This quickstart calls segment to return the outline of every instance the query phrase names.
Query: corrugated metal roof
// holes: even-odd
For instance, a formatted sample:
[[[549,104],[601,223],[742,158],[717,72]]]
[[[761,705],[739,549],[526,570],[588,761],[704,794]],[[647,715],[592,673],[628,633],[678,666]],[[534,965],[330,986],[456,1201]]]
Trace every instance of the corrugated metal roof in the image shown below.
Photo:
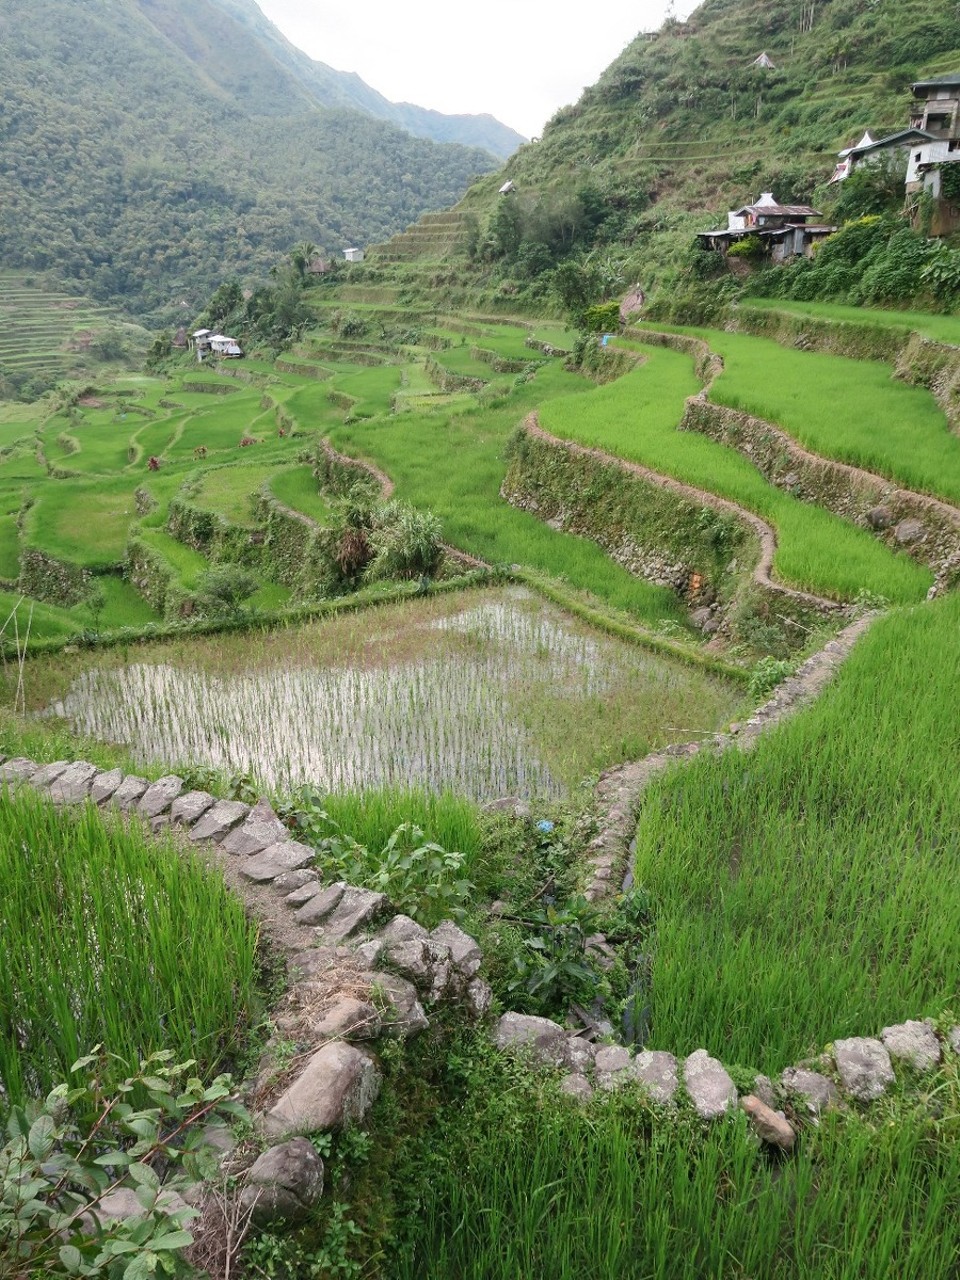
[[[919,81],[912,84],[911,88],[914,93],[932,88],[960,87],[960,71],[940,77]]]
[[[757,204],[743,207],[733,211],[737,215],[748,213],[759,216],[796,217],[822,216],[821,212],[808,206],[796,205],[764,204]]]

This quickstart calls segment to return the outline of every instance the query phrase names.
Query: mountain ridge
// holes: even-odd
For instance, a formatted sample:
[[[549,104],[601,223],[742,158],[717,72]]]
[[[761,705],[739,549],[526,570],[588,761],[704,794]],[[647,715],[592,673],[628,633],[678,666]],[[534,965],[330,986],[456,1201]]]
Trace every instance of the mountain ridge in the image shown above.
[[[315,107],[308,94],[222,7],[222,0],[144,0],[37,0],[28,8],[0,0],[0,257],[8,266],[48,273],[98,300],[118,304],[153,323],[172,323],[194,311],[225,277],[261,278],[294,242],[307,239],[328,253],[388,236],[425,211],[455,202],[472,179],[497,163],[484,149],[432,142],[353,109]]]

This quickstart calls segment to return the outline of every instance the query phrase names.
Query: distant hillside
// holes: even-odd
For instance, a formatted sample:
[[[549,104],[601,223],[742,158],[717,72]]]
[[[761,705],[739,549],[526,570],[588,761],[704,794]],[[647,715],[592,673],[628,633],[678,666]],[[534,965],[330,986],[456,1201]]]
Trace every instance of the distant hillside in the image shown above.
[[[407,103],[392,103],[368,85],[355,73],[342,72],[311,58],[291,44],[263,14],[254,0],[214,0],[215,4],[244,27],[296,81],[314,105],[357,109],[398,126],[418,137],[484,148],[504,160],[526,141],[524,137],[490,115],[449,115]]]
[[[466,256],[462,280],[488,304],[541,304],[549,293],[544,280],[560,261],[589,258],[591,270],[614,272],[624,284],[641,278],[647,287],[670,276],[673,261],[692,244],[693,233],[724,220],[726,210],[771,190],[782,200],[805,202],[830,198],[821,186],[835,167],[837,149],[858,139],[866,128],[890,132],[908,123],[911,81],[960,68],[960,28],[957,5],[936,0],[706,0],[685,23],[667,21],[659,32],[639,35],[575,105],[560,110],[546,127],[541,140],[521,147],[501,171],[484,178],[469,191],[440,236],[432,218],[384,247],[381,262],[427,260]],[[508,179],[515,189],[506,200],[496,193]],[[764,52],[772,66],[755,65]]]
[[[427,209],[448,206],[494,161],[485,150],[429,142],[357,110],[317,108],[314,95],[235,16],[256,7],[238,0],[39,0],[29,5],[0,0],[0,258],[6,265],[50,272],[101,301],[117,302],[157,323],[192,311],[224,277],[262,273],[295,241],[308,239],[330,253],[388,236]]]

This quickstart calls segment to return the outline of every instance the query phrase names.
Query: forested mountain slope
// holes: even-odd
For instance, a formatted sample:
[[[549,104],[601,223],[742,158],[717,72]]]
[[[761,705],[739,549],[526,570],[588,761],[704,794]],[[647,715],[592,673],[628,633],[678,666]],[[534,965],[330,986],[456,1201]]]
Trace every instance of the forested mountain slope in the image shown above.
[[[153,321],[190,313],[221,279],[241,270],[247,277],[264,272],[294,241],[307,239],[330,251],[387,237],[426,209],[453,204],[471,179],[495,163],[486,151],[426,141],[355,110],[317,108],[314,96],[214,0],[39,0],[27,6],[13,0],[0,0],[0,257],[7,265],[41,270],[76,283],[96,299],[118,302]]]
[[[524,137],[490,115],[449,115],[407,103],[392,103],[354,73],[342,72],[313,59],[291,44],[273,24],[266,19],[254,0],[214,0],[215,4],[250,32],[257,40],[295,80],[315,104],[321,106],[354,108],[399,126],[416,136],[442,142],[452,142],[482,147],[503,160],[525,141]]]
[[[639,34],[576,104],[559,110],[538,140],[520,148],[501,171],[479,180],[459,205],[441,240],[429,223],[385,250],[385,260],[468,255],[473,269],[472,293],[488,305],[499,297],[541,305],[548,291],[536,287],[563,259],[593,254],[594,268],[608,260],[621,285],[640,278],[648,286],[670,276],[671,261],[690,248],[695,231],[724,223],[726,210],[756,199],[766,189],[785,201],[814,202],[829,213],[830,193],[824,189],[841,147],[855,142],[868,127],[878,135],[908,126],[912,81],[960,69],[960,7],[940,0],[706,0],[686,22],[669,21],[656,33]],[[515,185],[509,201],[496,194],[507,179]]]

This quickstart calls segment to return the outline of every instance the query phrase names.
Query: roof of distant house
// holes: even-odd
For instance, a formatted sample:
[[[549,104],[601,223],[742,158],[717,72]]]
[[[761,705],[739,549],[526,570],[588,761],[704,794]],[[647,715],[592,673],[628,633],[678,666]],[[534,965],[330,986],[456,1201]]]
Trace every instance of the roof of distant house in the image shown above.
[[[772,200],[768,201],[762,199],[758,203],[732,210],[735,215],[749,214],[790,218],[817,216],[821,217],[822,213],[809,206],[801,205],[782,205]]]
[[[941,88],[960,87],[960,71],[943,76],[914,82],[911,87],[914,94],[918,95],[929,89]]]

